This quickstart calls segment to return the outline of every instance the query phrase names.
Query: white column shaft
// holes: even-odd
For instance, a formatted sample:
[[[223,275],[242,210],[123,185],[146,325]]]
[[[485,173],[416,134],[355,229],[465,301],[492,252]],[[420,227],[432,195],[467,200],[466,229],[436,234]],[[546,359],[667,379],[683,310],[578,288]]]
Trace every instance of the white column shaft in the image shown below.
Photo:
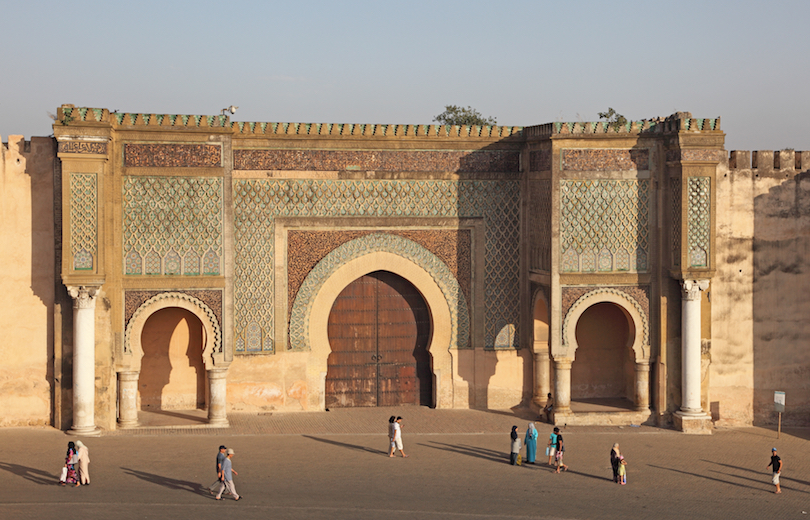
[[[211,369],[207,371],[209,384],[209,391],[208,414],[209,424],[219,426],[228,426],[226,410],[226,381],[227,369]]]
[[[571,390],[571,360],[555,360],[555,392],[554,396],[555,408],[554,412],[570,412]]]
[[[92,434],[97,432],[94,420],[95,382],[95,302],[98,289],[91,287],[70,287],[69,292],[74,301],[73,346],[73,425],[71,431],[76,434]]]
[[[683,286],[682,309],[682,402],[681,411],[685,414],[702,414],[701,401],[701,291],[707,289],[708,281],[684,281]]]
[[[550,361],[546,345],[545,349],[535,349],[534,358],[534,375],[535,379],[534,402],[540,406],[544,406],[547,398],[547,395],[550,391]]]
[[[139,372],[118,372],[119,390],[119,426],[123,428],[137,426],[138,422],[137,403],[137,396]]]

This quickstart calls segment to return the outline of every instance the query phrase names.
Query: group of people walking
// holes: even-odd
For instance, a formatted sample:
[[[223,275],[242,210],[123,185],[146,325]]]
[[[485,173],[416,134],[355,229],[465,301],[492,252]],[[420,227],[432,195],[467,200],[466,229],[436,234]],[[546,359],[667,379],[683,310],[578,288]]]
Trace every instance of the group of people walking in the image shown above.
[[[65,486],[70,485],[76,487],[90,484],[89,469],[90,458],[89,457],[89,449],[80,441],[73,442],[69,442],[64,465],[60,477],[60,485]]]
[[[239,475],[232,467],[232,458],[235,454],[234,450],[230,449],[223,445],[220,445],[216,460],[217,480],[208,488],[211,495],[215,494],[215,500],[222,500],[222,494],[226,491],[231,494],[235,501],[239,501],[242,497],[237,493],[233,479],[233,475]]]
[[[548,459],[548,465],[556,467],[556,473],[567,470],[568,466],[563,461],[565,451],[565,447],[563,437],[558,427],[554,427],[552,432],[549,437],[546,452]],[[534,423],[529,423],[524,439],[524,443],[526,447],[526,458],[525,460],[527,464],[536,464],[536,459],[537,443],[539,435]],[[515,465],[520,464],[520,457],[521,441],[517,431],[518,426],[513,426],[511,433],[511,443],[510,464]]]

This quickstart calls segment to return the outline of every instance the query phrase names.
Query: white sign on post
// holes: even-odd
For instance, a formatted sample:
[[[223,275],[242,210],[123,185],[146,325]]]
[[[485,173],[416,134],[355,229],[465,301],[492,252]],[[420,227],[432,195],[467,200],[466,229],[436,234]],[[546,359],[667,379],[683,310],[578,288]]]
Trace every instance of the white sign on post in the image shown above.
[[[785,409],[785,392],[775,391],[774,394],[774,401],[775,411],[779,413],[784,413]]]

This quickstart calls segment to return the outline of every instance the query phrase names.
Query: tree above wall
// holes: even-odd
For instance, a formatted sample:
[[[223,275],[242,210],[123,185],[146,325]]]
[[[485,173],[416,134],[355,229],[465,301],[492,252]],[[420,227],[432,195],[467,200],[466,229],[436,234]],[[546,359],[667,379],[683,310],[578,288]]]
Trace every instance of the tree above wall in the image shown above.
[[[453,105],[447,105],[444,112],[436,116],[433,120],[434,121],[444,125],[455,125],[462,126],[466,125],[493,126],[497,124],[495,117],[485,117],[475,109],[469,106],[465,108]]]

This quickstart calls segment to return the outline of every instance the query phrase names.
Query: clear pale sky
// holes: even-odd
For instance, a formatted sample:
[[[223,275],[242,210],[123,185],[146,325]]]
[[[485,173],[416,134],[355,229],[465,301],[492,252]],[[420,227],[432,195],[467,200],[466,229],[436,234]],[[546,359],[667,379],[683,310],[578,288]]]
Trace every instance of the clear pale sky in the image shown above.
[[[233,121],[429,124],[446,104],[470,105],[504,125],[525,126],[555,121],[593,121],[610,106],[631,120],[667,115],[679,110],[704,118],[721,116],[727,149],[810,149],[810,0],[783,1],[515,1],[239,1],[39,1],[3,0],[0,4],[0,135],[5,142],[10,134],[51,135],[50,117],[62,103],[130,112],[185,114],[217,114],[230,104],[240,106]]]

